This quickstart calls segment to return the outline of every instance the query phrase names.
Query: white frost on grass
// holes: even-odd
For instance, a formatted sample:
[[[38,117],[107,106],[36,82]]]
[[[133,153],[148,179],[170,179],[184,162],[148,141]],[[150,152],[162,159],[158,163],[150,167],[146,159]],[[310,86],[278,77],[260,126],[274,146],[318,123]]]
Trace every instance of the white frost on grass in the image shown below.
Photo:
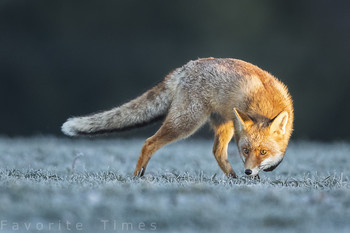
[[[212,141],[190,139],[169,145],[157,152],[151,160],[144,178],[134,178],[132,174],[144,140],[137,139],[129,140],[114,139],[60,139],[53,137],[35,137],[33,138],[0,138],[0,221],[5,219],[7,224],[0,232],[15,232],[11,229],[12,223],[20,223],[19,232],[37,232],[35,224],[43,224],[44,231],[57,232],[70,232],[64,224],[58,230],[58,223],[70,222],[72,227],[78,223],[82,224],[83,232],[155,232],[246,232],[347,232],[350,228],[350,185],[348,164],[350,164],[350,143],[334,143],[328,144],[309,142],[293,142],[289,147],[283,163],[272,173],[261,173],[261,180],[254,180],[244,177],[243,167],[233,142],[229,149],[229,160],[240,177],[239,179],[227,179],[220,170],[211,152]],[[32,223],[32,229],[26,230],[23,223]],[[49,229],[50,222],[55,224]]]

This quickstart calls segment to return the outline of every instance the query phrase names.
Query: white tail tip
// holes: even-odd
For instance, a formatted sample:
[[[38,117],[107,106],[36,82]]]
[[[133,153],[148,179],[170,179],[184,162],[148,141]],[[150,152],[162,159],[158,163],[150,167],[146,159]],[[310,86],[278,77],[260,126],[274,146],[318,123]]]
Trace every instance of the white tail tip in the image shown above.
[[[78,135],[76,131],[76,119],[74,118],[70,118],[62,125],[61,129],[63,133],[69,136],[76,136]]]

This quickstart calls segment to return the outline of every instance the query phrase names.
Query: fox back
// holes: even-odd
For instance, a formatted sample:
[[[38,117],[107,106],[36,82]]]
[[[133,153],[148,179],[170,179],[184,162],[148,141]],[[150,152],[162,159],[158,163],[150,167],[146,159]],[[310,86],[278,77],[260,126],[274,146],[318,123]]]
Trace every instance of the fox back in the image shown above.
[[[165,119],[161,127],[154,136],[147,139],[142,149],[134,174],[143,175],[150,157],[161,147],[176,140],[190,136],[206,122],[210,122],[215,134],[213,153],[220,167],[227,176],[237,177],[227,159],[227,145],[234,135],[241,158],[244,163],[246,175],[255,176],[262,170],[267,171],[273,170],[282,160],[292,132],[294,115],[291,97],[285,85],[269,73],[249,63],[236,59],[223,59],[207,58],[191,61],[167,75],[165,79],[156,86],[140,96],[125,104],[107,111],[87,116],[71,118],[62,126],[62,131],[69,136],[96,134],[123,130],[147,124],[156,120]]]

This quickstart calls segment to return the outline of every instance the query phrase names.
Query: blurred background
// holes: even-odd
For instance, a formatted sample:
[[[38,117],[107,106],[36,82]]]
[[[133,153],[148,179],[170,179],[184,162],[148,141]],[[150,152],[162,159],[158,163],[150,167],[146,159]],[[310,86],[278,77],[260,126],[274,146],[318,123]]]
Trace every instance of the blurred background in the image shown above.
[[[295,115],[295,130],[293,138],[325,141],[350,140],[350,124],[346,121],[349,115],[350,59],[350,2],[318,0],[300,1],[233,1],[191,0],[173,1],[155,0],[151,1],[133,0],[114,1],[110,0],[88,1],[0,0],[0,135],[27,136],[41,134],[61,135],[60,126],[69,117],[104,110],[121,104],[141,94],[161,80],[167,73],[191,60],[201,57],[229,57],[242,59],[257,65],[275,75],[287,85],[294,99]],[[160,123],[153,126],[113,136],[151,136]],[[195,135],[205,137],[211,135],[207,126]]]

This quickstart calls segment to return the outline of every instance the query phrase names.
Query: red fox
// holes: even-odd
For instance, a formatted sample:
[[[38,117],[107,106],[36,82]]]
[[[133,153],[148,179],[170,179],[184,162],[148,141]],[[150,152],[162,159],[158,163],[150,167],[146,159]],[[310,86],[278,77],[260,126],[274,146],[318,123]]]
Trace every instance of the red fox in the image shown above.
[[[189,62],[167,75],[163,81],[137,98],[111,110],[87,116],[69,118],[62,126],[63,133],[70,136],[99,134],[124,130],[142,126],[165,117],[165,119],[160,128],[154,135],[146,140],[143,146],[134,172],[134,176],[142,176],[151,157],[161,147],[174,141],[190,136],[205,123],[209,121],[215,135],[213,153],[222,171],[229,177],[237,177],[227,158],[227,152],[228,144],[234,136],[240,156],[244,164],[245,174],[253,177],[258,176],[260,171],[272,171],[280,164],[284,156],[293,128],[294,114],[292,100],[286,86],[269,73],[252,64],[237,59],[225,58],[205,58]]]

